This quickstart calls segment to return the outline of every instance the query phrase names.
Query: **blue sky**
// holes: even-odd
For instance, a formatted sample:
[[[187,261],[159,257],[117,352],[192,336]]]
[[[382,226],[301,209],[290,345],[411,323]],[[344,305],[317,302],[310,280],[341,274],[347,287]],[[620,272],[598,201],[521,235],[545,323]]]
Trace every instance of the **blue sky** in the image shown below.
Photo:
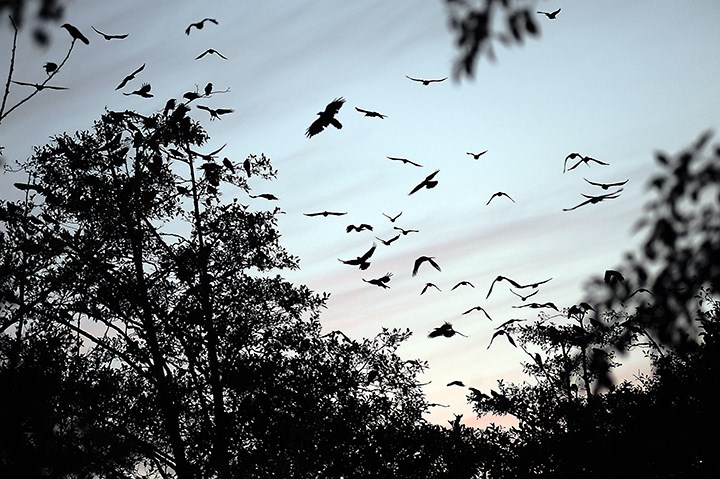
[[[503,286],[484,299],[492,280],[500,273],[525,283],[553,277],[534,299],[567,307],[581,300],[588,279],[620,264],[624,254],[639,241],[631,230],[645,202],[646,181],[654,171],[655,151],[677,152],[706,130],[720,126],[720,29],[720,3],[709,0],[679,3],[670,1],[539,2],[537,10],[563,9],[555,21],[538,15],[542,36],[517,47],[496,47],[497,62],[480,61],[474,79],[452,81],[452,65],[457,53],[444,2],[410,0],[347,2],[328,1],[101,1],[77,0],[68,5],[65,18],[91,38],[89,47],[78,43],[66,67],[52,81],[70,90],[45,92],[13,113],[0,126],[0,140],[8,160],[29,157],[32,145],[43,145],[52,134],[88,129],[105,109],[134,109],[142,113],[161,109],[167,99],[213,82],[216,89],[231,89],[203,102],[212,107],[234,108],[235,112],[211,123],[206,112],[193,109],[192,116],[203,121],[211,137],[208,151],[227,143],[224,154],[238,162],[250,154],[266,153],[280,172],[276,182],[250,181],[256,193],[274,193],[283,212],[279,221],[284,245],[301,259],[301,270],[285,274],[291,280],[332,295],[322,319],[327,330],[339,329],[356,338],[373,336],[382,327],[410,328],[415,334],[399,353],[430,361],[426,390],[431,401],[452,405],[437,409],[428,417],[441,423],[462,412],[466,423],[474,422],[463,389],[444,386],[453,379],[487,391],[497,379],[524,380],[519,363],[524,357],[504,340],[486,349],[495,325],[514,317],[534,318],[534,310],[511,308],[521,303]],[[57,27],[50,49],[34,47],[26,30],[20,36],[14,80],[37,82],[44,80],[43,62],[61,60],[69,45],[68,33]],[[337,96],[348,100],[338,114],[343,130],[329,129],[310,139],[303,134],[318,112]],[[579,195],[601,193],[582,179],[597,181],[630,180],[618,199],[563,212],[584,199]],[[147,67],[123,92],[151,82],[153,99],[124,96],[114,89],[123,77],[144,63]],[[574,151],[606,161],[610,166],[583,166],[563,174],[564,156]],[[378,247],[366,272],[338,262],[364,253],[375,240]],[[427,339],[426,334],[445,320],[470,337]],[[6,77],[11,36],[6,22],[0,29],[0,76]],[[421,230],[385,247],[373,237],[391,238],[393,225]],[[416,277],[410,276],[414,259],[421,255],[435,256],[443,271],[424,266]],[[262,209],[277,205],[227,188],[223,194]],[[437,168],[438,187],[408,196],[410,189]],[[361,281],[393,272],[389,291]],[[302,213],[322,210],[348,211],[340,218],[308,218]],[[220,21],[185,35],[186,26],[208,16]],[[104,41],[90,27],[109,33],[130,33],[126,40]],[[366,118],[353,109],[357,106],[387,114],[387,119]],[[481,304],[495,320],[460,313]],[[405,157],[424,165],[421,169],[387,160],[387,156]],[[345,233],[349,224],[370,223],[375,231]],[[451,79],[425,87],[405,77]],[[14,196],[11,177],[0,178],[3,195]],[[208,47],[220,51],[228,60],[211,55],[195,60]],[[506,191],[517,203],[499,197],[485,205],[495,191]],[[28,90],[12,87],[10,105]],[[419,294],[426,282],[434,282],[441,289]],[[465,152],[489,150],[477,161]],[[394,225],[381,213],[393,214],[402,213]],[[450,289],[464,279],[476,286]]]

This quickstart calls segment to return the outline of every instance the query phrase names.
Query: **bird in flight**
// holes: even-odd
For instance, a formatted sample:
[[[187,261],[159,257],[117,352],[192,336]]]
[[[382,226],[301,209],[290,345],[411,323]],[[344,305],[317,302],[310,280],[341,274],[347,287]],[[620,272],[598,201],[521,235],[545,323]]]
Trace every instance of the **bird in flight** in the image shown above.
[[[387,117],[387,115],[381,114],[375,111],[368,110],[356,107],[355,108],[359,113],[364,113],[364,116],[371,117],[376,117],[382,119],[383,119]]]
[[[91,26],[94,31],[100,35],[106,40],[121,39],[127,38],[130,34],[115,34],[113,35],[104,33],[98,30],[93,26]]]
[[[486,204],[486,206],[496,197],[504,196],[508,198],[515,203],[515,200],[510,197],[507,193],[500,191],[497,192],[493,194],[489,199]]]
[[[227,57],[226,57],[215,49],[209,48],[195,58],[195,60],[198,60],[209,54],[214,54],[222,58],[223,59],[227,60]]]
[[[419,233],[419,230],[413,229],[406,229],[408,230],[396,226],[392,228],[399,231],[402,235],[406,235],[410,233]]]
[[[220,116],[226,114],[233,113],[234,109],[221,108],[217,109],[213,109],[207,106],[203,105],[197,105],[197,108],[209,112],[211,121],[217,119],[221,119]]]
[[[620,272],[616,270],[609,269],[604,272],[604,282],[609,285],[612,285],[619,282],[620,283],[624,282],[625,278]]]
[[[461,281],[456,284],[456,286],[455,284],[451,290],[454,290],[459,287],[464,285],[467,286],[474,288],[474,285],[468,281]]]
[[[539,290],[536,290],[528,295],[524,296],[510,289],[510,292],[519,297],[522,301],[526,301],[529,297],[533,296],[539,293]]]
[[[448,77],[445,77],[441,79],[426,79],[414,78],[406,75],[406,79],[407,78],[414,81],[422,83],[425,87],[432,83],[445,81]]]
[[[464,337],[468,337],[467,336],[453,329],[452,325],[448,322],[444,322],[442,326],[434,328],[428,335],[429,338],[439,337],[440,336],[447,337],[451,337],[457,334]]]
[[[613,199],[617,198],[622,190],[622,187],[620,190],[610,193],[596,196],[588,195],[583,194],[582,196],[588,198],[587,200],[582,202],[575,206],[570,208],[564,208],[563,211],[570,211],[578,208],[587,204],[595,204],[603,201],[609,199]]]
[[[371,225],[363,223],[364,224],[357,225],[351,224],[346,227],[346,232],[348,233],[354,230],[355,231],[360,232],[364,230],[368,230],[372,231],[374,229]]]
[[[557,10],[550,12],[539,11],[536,13],[541,14],[542,14],[546,16],[550,19],[555,19],[561,10],[562,9],[557,9]]]
[[[369,279],[371,280],[365,280],[363,277],[363,281],[380,287],[385,289],[389,289],[390,287],[386,284],[390,281],[392,274],[393,273],[388,272],[383,276],[379,278]]]
[[[483,313],[488,319],[488,320],[492,321],[492,319],[484,308],[480,306],[476,306],[462,313],[464,315],[468,314],[474,311],[479,311]]]
[[[84,44],[89,45],[89,40],[74,26],[68,23],[64,23],[61,27],[66,29],[73,39],[73,41],[78,40],[82,41]]]
[[[529,307],[535,309],[550,308],[555,310],[559,312],[558,308],[551,302],[541,303],[543,304],[539,303],[531,302],[533,303],[529,303],[518,306],[511,306],[514,308],[520,308]]]
[[[394,217],[383,213],[382,214],[386,217],[392,222],[394,223],[402,214],[402,211],[395,216]]]
[[[433,287],[439,291],[441,291],[439,287],[433,283],[429,282],[427,282],[423,288],[420,294],[422,295],[423,294],[431,287]]]
[[[488,350],[492,344],[493,341],[497,336],[504,335],[506,336],[511,345],[517,347],[514,340],[513,339],[507,332],[507,331],[501,329],[501,330],[496,331],[491,338],[491,340],[487,348]]]
[[[422,167],[422,165],[405,158],[387,156],[388,159],[395,161],[399,161],[405,164],[410,164],[417,167]]]
[[[589,180],[585,178],[583,178],[586,182],[592,185],[600,187],[604,190],[607,190],[612,187],[619,187],[625,185],[629,180],[630,179],[623,180],[625,181],[606,183],[594,182]]]
[[[329,125],[333,125],[336,129],[341,129],[342,125],[335,117],[335,116],[345,102],[344,98],[340,97],[335,99],[327,105],[323,111],[317,113],[318,117],[306,130],[306,136],[310,138],[324,130]]]
[[[552,278],[547,279],[536,283],[532,283],[524,285],[522,285],[515,281],[507,277],[500,275],[498,275],[492,283],[486,296],[486,300],[489,297],[496,282],[506,281],[513,285],[514,287],[519,289],[530,288],[536,289],[540,285],[549,282]]]
[[[115,90],[118,90],[124,87],[127,83],[135,78],[137,74],[141,72],[145,67],[144,63],[142,66],[138,68],[130,74],[125,77],[122,81],[116,88]]]
[[[373,243],[372,247],[366,252],[362,255],[350,260],[345,260],[337,259],[343,263],[354,266],[358,266],[362,270],[366,270],[370,265],[368,260],[374,252],[377,244]]]
[[[186,28],[185,33],[186,35],[190,35],[192,27],[193,28],[194,27],[199,30],[201,30],[204,26],[205,22],[209,22],[213,23],[217,25],[218,23],[219,22],[215,19],[211,18],[206,18],[196,23],[192,23]]]
[[[268,193],[261,193],[263,194],[254,195],[250,194],[249,197],[252,198],[261,198],[269,200],[278,200],[278,199],[275,195]]]
[[[387,240],[382,239],[378,237],[375,238],[377,239],[385,245],[388,246],[393,242],[400,238],[400,234],[397,235]]]
[[[642,292],[647,293],[654,296],[654,293],[646,288],[644,288],[642,287],[637,289],[627,297],[629,298],[637,294]]]
[[[465,387],[465,385],[462,381],[458,380],[454,380],[447,384],[448,387],[452,386],[456,386]]]
[[[47,85],[32,83],[18,81],[12,80],[12,84],[13,83],[24,86],[30,86],[34,87],[37,91],[40,91],[44,89],[61,90],[66,90],[69,88],[65,87]]]
[[[485,150],[477,153],[471,152],[466,152],[468,156],[469,155],[471,156],[476,160],[477,160],[489,150]]]
[[[332,216],[340,216],[345,215],[348,213],[346,212],[340,212],[324,211],[320,211],[322,212],[304,213],[305,216],[313,217],[316,216],[325,216],[323,217]]]
[[[590,162],[593,162],[602,165],[608,166],[609,164],[605,162],[601,161],[589,156],[584,156],[577,153],[572,153],[566,157],[566,161],[575,157],[580,157],[581,159],[571,167],[566,170],[571,171],[583,163],[590,167]]]
[[[420,256],[415,260],[412,273],[412,276],[416,276],[421,265],[426,262],[433,266],[436,270],[441,271],[440,267],[434,259],[436,257],[424,256]]]
[[[412,189],[407,195],[411,195],[416,192],[423,188],[431,189],[438,185],[438,180],[434,180],[434,178],[440,170],[438,169],[429,175],[421,182]]]
[[[143,83],[141,87],[138,89],[132,92],[128,93],[123,93],[123,95],[128,96],[133,95],[137,95],[146,98],[150,98],[154,96],[150,93],[151,87],[151,85],[147,83]]]
[[[218,153],[223,149],[226,147],[227,143],[226,143],[222,145],[222,146],[215,150],[210,153],[204,154],[191,150],[189,151],[193,154],[201,158],[205,161],[207,162],[211,161],[215,158],[216,158]]]

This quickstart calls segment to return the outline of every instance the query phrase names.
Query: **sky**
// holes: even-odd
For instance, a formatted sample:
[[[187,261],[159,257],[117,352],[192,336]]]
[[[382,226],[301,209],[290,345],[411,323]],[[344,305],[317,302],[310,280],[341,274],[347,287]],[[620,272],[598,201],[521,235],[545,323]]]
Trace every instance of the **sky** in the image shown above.
[[[539,1],[536,10],[563,9],[554,21],[538,15],[542,35],[519,46],[495,46],[496,61],[479,60],[474,77],[456,80],[451,73],[458,54],[443,0],[343,2],[326,0],[197,2],[192,0],[122,1],[75,0],[67,6],[64,20],[78,27],[90,40],[89,46],[77,43],[66,66],[51,82],[69,90],[44,92],[15,111],[0,126],[0,142],[7,162],[28,157],[54,134],[90,129],[106,108],[147,113],[162,109],[167,99],[212,82],[217,90],[230,90],[203,101],[212,108],[232,108],[234,112],[210,122],[208,113],[194,108],[190,115],[203,122],[211,138],[207,151],[228,144],[222,153],[238,163],[251,153],[269,155],[278,173],[277,181],[249,180],[255,193],[273,193],[279,200],[252,199],[228,186],[223,193],[257,209],[282,208],[279,223],[282,244],[300,259],[300,270],[282,273],[288,280],[331,295],[320,320],[327,331],[338,329],[355,338],[372,337],[383,328],[409,328],[414,334],[398,351],[402,357],[429,361],[429,371],[420,378],[430,401],[450,406],[434,408],[427,418],[441,424],[463,413],[463,424],[485,425],[490,419],[477,420],[465,399],[467,389],[445,385],[454,379],[487,392],[498,381],[531,381],[520,371],[525,355],[500,337],[487,349],[495,327],[509,318],[537,318],[537,310],[512,308],[523,303],[502,284],[486,299],[488,288],[498,274],[526,284],[552,278],[532,300],[567,307],[582,300],[590,279],[622,265],[624,254],[636,248],[641,237],[632,229],[648,199],[646,183],[655,170],[655,152],[677,153],[706,130],[720,127],[720,29],[720,2],[706,0],[681,3],[665,0],[561,2]],[[51,24],[52,44],[47,49],[33,45],[28,27],[19,35],[14,80],[36,83],[45,79],[44,62],[61,60],[70,44],[68,32]],[[307,138],[304,131],[331,100],[342,97],[347,100],[336,117],[344,126]],[[565,212],[585,199],[580,195],[606,193],[582,179],[600,182],[628,181],[619,198]],[[0,78],[7,78],[12,36],[7,20],[0,18]],[[563,174],[564,158],[573,151],[609,163],[584,165]],[[339,262],[366,252],[376,242],[377,248],[366,271]],[[467,337],[428,338],[426,334],[446,320]],[[409,195],[409,190],[438,168],[438,186]],[[376,239],[394,237],[393,226],[420,230],[385,246]],[[442,271],[424,264],[413,278],[413,261],[421,255],[434,256]],[[2,197],[17,197],[11,175],[0,177]],[[153,99],[125,95],[145,82],[152,84]],[[123,77],[145,63],[146,67],[125,89],[114,90]],[[388,290],[362,282],[392,272]],[[208,16],[219,21],[185,35],[187,26]],[[327,210],[348,212],[342,217],[307,217],[305,213]],[[29,89],[14,84],[7,102],[11,106]],[[129,33],[125,40],[104,41],[90,26],[108,34]],[[374,231],[345,232],[346,225],[370,223]],[[494,320],[463,312],[480,304]],[[382,112],[385,119],[364,117],[355,107]],[[449,79],[426,86],[406,78]],[[421,164],[421,168],[387,159],[400,156]],[[194,59],[210,47],[228,58],[212,55]],[[420,294],[427,281],[440,287]],[[488,151],[476,161],[466,152]],[[498,190],[513,198],[499,197],[486,204]],[[403,212],[394,224],[385,218]],[[463,280],[475,286],[452,287]]]

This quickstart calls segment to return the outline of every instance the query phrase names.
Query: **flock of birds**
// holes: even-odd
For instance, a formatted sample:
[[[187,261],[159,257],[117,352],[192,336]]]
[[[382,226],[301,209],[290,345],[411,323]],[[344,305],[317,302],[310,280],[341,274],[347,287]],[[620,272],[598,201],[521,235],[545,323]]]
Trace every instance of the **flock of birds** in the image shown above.
[[[521,303],[512,308],[551,309],[560,314],[560,309],[551,302],[538,303],[526,301],[538,293],[541,286],[549,282],[552,278],[523,283],[499,274],[490,285],[485,297],[487,301],[497,284],[507,283],[512,294],[518,297]],[[346,101],[342,96],[329,102],[306,129],[306,138],[312,138],[331,126],[338,130],[344,128],[338,116]],[[599,194],[582,194],[584,201],[562,211],[571,211],[584,206],[618,198],[628,180],[605,183],[584,179],[589,185],[607,192]],[[208,83],[202,91],[187,92],[183,95],[184,103],[180,104],[176,99],[168,100],[163,111],[165,115],[179,113],[181,117],[190,110],[189,104],[195,100],[208,97],[215,93],[212,83]],[[219,182],[219,168],[224,167],[234,171],[236,166],[227,158],[222,158],[222,166],[214,162],[225,145],[210,153],[205,154],[194,152],[206,162],[201,166],[207,180],[216,187]],[[607,162],[573,151],[565,157],[563,168],[563,174],[585,165],[609,166]],[[394,225],[402,215],[402,211],[393,215],[382,213],[393,226],[396,235],[386,239],[377,236],[373,237],[385,246],[390,246],[402,236],[419,233],[419,229],[407,229]],[[372,246],[360,255],[349,259],[337,259],[343,264],[355,267],[362,271],[368,270],[378,245],[373,241]],[[423,269],[430,268],[441,271],[441,267],[434,256],[421,255],[412,263],[411,276],[416,277]],[[431,190],[439,184],[438,175],[441,169],[436,169],[409,190],[408,195],[413,195],[423,190]],[[451,323],[445,322],[427,334],[428,338],[467,336],[454,329]],[[488,349],[497,337],[505,336],[510,344],[515,346],[515,342],[505,327],[522,319],[513,318],[496,327],[488,345]],[[387,272],[381,276],[369,279],[361,278],[363,282],[384,289],[390,289],[393,272]],[[205,105],[196,105],[197,109],[207,111],[212,121],[235,111],[228,108],[211,108]],[[144,63],[122,79],[114,90],[123,90],[141,74],[145,67]],[[208,24],[219,25],[218,20],[211,18],[205,18],[186,27],[185,34],[189,35],[195,30],[201,30]],[[73,39],[89,45],[89,39],[77,28],[67,23],[62,26]],[[138,88],[122,95],[153,98],[150,83],[144,83]],[[39,91],[43,89],[62,90],[67,88],[47,85],[47,81],[40,83],[12,81],[19,85],[32,87]],[[374,231],[373,226],[366,223],[346,225],[345,233]],[[448,78],[428,79],[406,76],[408,80],[419,83],[425,87],[444,82]],[[354,110],[368,118],[386,119],[388,115],[356,106]],[[107,41],[127,39],[128,34],[107,34],[92,26],[93,31]],[[344,216],[347,212],[326,210],[303,214],[310,217]],[[584,302],[568,309],[567,317],[593,309]],[[462,315],[478,312],[492,322],[491,316],[480,304],[463,311]],[[395,161],[417,168],[424,168],[421,164],[406,158],[387,156],[388,160]],[[490,196],[485,205],[489,205],[494,199],[504,197],[512,203],[517,203],[507,192],[497,191]],[[211,48],[195,56],[196,61],[212,54],[226,61],[226,56]],[[616,271],[607,270],[605,282],[622,281],[622,275]],[[48,62],[44,65],[49,80],[58,67],[56,63]],[[442,291],[435,283],[426,282],[419,294],[425,294],[432,289]],[[476,160],[488,153],[488,149],[475,152],[467,150],[466,154]],[[472,282],[465,280],[456,283],[452,288],[476,288]],[[269,200],[279,200],[274,194],[264,193],[249,197]],[[552,12],[537,12],[552,20],[560,13],[559,9]],[[247,159],[242,165],[249,178],[251,170]],[[464,386],[462,381],[454,380],[447,386]],[[481,394],[477,389],[470,388],[475,394]]]

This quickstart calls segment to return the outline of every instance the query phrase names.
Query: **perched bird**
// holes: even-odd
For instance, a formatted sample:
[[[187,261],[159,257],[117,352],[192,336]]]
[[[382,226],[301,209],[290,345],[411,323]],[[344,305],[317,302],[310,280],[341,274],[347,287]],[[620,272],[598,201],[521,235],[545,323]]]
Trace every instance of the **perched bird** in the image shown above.
[[[422,167],[422,165],[405,158],[387,156],[388,159],[395,161],[399,161],[405,164],[409,164],[418,167]]]
[[[515,203],[515,200],[510,197],[507,193],[500,191],[497,192],[492,194],[492,195],[489,199],[486,204],[486,207],[495,197],[499,197],[504,196],[508,198]]]
[[[506,336],[511,345],[517,347],[514,340],[513,339],[507,332],[507,331],[500,329],[502,330],[498,330],[492,335],[491,340],[487,348],[488,350],[492,344],[493,340],[498,336],[502,335]]]
[[[91,26],[94,31],[100,35],[106,40],[121,39],[123,39],[129,36],[129,34],[115,34],[113,35],[104,33],[98,30],[93,26]]]
[[[561,10],[559,7],[557,10],[550,12],[539,11],[536,13],[541,14],[542,14],[546,16],[550,19],[555,19]]]
[[[235,172],[235,167],[231,161],[226,157],[224,157],[222,161],[223,165],[229,170],[233,173]]]
[[[222,58],[223,59],[227,60],[227,57],[226,57],[215,49],[210,48],[199,54],[196,58],[195,56],[195,60],[198,60],[209,54],[214,54]]]
[[[400,238],[400,234],[397,235],[387,240],[384,240],[378,237],[375,238],[377,239],[383,243],[384,245],[389,246],[390,244]]]
[[[389,272],[382,276],[383,277],[367,280],[363,279],[364,282],[378,286],[382,288],[388,289],[390,288],[387,284],[390,280],[392,275],[393,274]]]
[[[464,315],[468,314],[474,311],[479,311],[483,313],[488,319],[488,320],[492,321],[492,319],[484,308],[478,305],[462,313]]]
[[[387,217],[390,221],[394,223],[402,214],[402,211],[395,216],[390,216],[384,213],[381,213],[386,217]]]
[[[182,97],[189,101],[186,103],[189,103],[195,100],[203,97],[205,95],[202,95],[197,92],[187,91],[189,92],[184,93]]]
[[[322,212],[304,213],[305,216],[311,216],[309,217],[318,216],[325,216],[323,217],[332,216],[340,216],[345,215],[348,213],[346,212],[338,212],[324,211],[320,211]]]
[[[154,96],[150,93],[151,87],[151,85],[147,83],[143,83],[141,87],[138,89],[132,92],[128,93],[123,93],[123,95],[128,96],[133,95],[137,95],[146,98],[150,98]]]
[[[423,79],[410,77],[406,75],[406,79],[407,78],[414,81],[422,83],[424,86],[428,86],[430,83],[446,81],[447,77],[445,77],[441,79]]]
[[[24,82],[12,80],[12,84],[13,83],[24,86],[29,86],[34,87],[37,91],[41,91],[45,89],[60,90],[66,90],[69,88],[65,87],[55,86]]]
[[[430,287],[434,287],[436,289],[441,292],[440,288],[436,285],[433,283],[430,282],[426,283],[421,292],[420,295],[424,294]]]
[[[406,235],[410,233],[419,233],[419,230],[413,229],[404,229],[396,226],[392,228],[399,231],[402,235]]]
[[[329,125],[333,125],[336,129],[341,129],[342,125],[335,117],[335,116],[345,102],[344,98],[340,97],[335,99],[327,105],[323,111],[317,113],[318,117],[306,130],[306,136],[310,138],[324,130]]]
[[[600,195],[596,196],[588,195],[583,194],[582,196],[588,198],[587,200],[582,202],[575,206],[570,208],[564,208],[563,211],[571,211],[576,209],[587,204],[594,204],[610,199],[614,199],[618,198],[620,193],[622,190],[623,189],[610,193],[604,195]]]
[[[246,158],[243,162],[243,168],[249,178],[251,175],[251,164],[249,158]]]
[[[458,380],[454,380],[447,384],[448,387],[452,386],[456,386],[465,387],[465,385],[462,381]]]
[[[213,91],[213,84],[210,82],[206,84],[206,85],[204,88],[204,95],[207,96],[211,95]]]
[[[354,230],[355,231],[360,232],[364,230],[368,230],[372,231],[373,229],[372,225],[362,223],[364,224],[357,225],[351,224],[346,227],[346,232],[348,233]]]
[[[371,117],[377,117],[381,119],[383,119],[387,117],[387,115],[384,115],[377,112],[363,109],[356,107],[354,108],[359,112],[364,113],[364,116]]]
[[[524,304],[520,306],[511,306],[514,308],[522,308],[529,307],[535,309],[550,308],[555,310],[559,312],[558,308],[551,302],[542,303],[542,304],[532,302],[534,303],[530,303]]]
[[[607,190],[612,187],[619,187],[625,185],[629,180],[630,179],[623,180],[625,181],[607,183],[603,183],[595,182],[588,180],[585,178],[583,178],[586,182],[592,185],[600,187],[604,190]]]
[[[474,288],[474,285],[468,281],[465,281],[463,280],[454,285],[452,289],[450,290],[454,290],[459,287],[464,285],[467,286]]]
[[[624,276],[618,271],[609,269],[604,272],[604,282],[609,285],[612,285],[618,283],[623,283],[625,280]]]
[[[528,298],[533,296],[539,293],[539,290],[536,290],[528,295],[524,296],[510,289],[510,292],[519,297],[522,301],[526,301]]]
[[[221,119],[220,116],[226,114],[233,113],[234,109],[221,108],[217,109],[213,109],[204,105],[197,105],[196,108],[209,112],[210,116],[210,120]]]
[[[515,287],[519,289],[522,289],[530,287],[535,289],[540,285],[549,282],[552,278],[535,283],[528,284],[522,285],[511,279],[500,275],[495,278],[495,279],[492,283],[486,296],[486,300],[489,297],[496,282],[503,281],[507,281]]]
[[[171,111],[175,109],[177,105],[177,100],[174,98],[170,98],[172,99],[167,100],[163,110],[163,116],[167,116]]]
[[[567,317],[570,318],[574,315],[583,316],[587,310],[595,311],[592,306],[585,302],[581,302],[580,304],[571,306],[572,307],[568,308]]]
[[[125,77],[122,81],[114,90],[118,90],[124,87],[127,83],[135,78],[137,74],[141,72],[145,67],[145,63],[143,65]]]
[[[268,193],[261,193],[263,194],[254,195],[250,194],[249,197],[252,198],[261,198],[269,200],[278,200],[278,199],[275,195]]]
[[[440,337],[440,336],[447,337],[451,337],[457,334],[464,337],[468,337],[467,336],[453,329],[452,325],[448,322],[444,322],[442,326],[434,328],[428,335],[429,338]]]
[[[485,150],[479,153],[467,152],[467,156],[468,155],[472,156],[475,160],[477,160],[489,150]]]
[[[43,67],[48,75],[57,70],[58,66],[56,63],[52,62],[46,62],[43,66]]]
[[[411,195],[416,192],[423,188],[431,189],[438,185],[438,180],[434,180],[434,178],[440,170],[438,169],[429,175],[421,182],[412,189],[407,195]]]
[[[362,270],[366,270],[371,264],[367,261],[373,254],[376,248],[376,244],[374,242],[372,247],[366,252],[362,255],[350,260],[345,260],[337,259],[343,263],[354,266],[358,266]]]
[[[412,273],[412,276],[416,276],[418,272],[419,268],[423,263],[427,262],[435,268],[436,270],[441,271],[440,267],[434,259],[436,257],[424,256],[420,256],[415,260]]]
[[[204,26],[205,22],[209,22],[213,23],[217,25],[218,23],[219,22],[215,19],[211,18],[204,18],[204,19],[200,21],[195,23],[191,23],[185,30],[185,34],[188,35],[191,33],[191,29],[194,27],[199,30],[201,30]]]
[[[89,45],[89,40],[74,26],[68,23],[64,23],[61,27],[66,29],[73,39],[73,41],[78,40],[82,41],[84,44]]]

